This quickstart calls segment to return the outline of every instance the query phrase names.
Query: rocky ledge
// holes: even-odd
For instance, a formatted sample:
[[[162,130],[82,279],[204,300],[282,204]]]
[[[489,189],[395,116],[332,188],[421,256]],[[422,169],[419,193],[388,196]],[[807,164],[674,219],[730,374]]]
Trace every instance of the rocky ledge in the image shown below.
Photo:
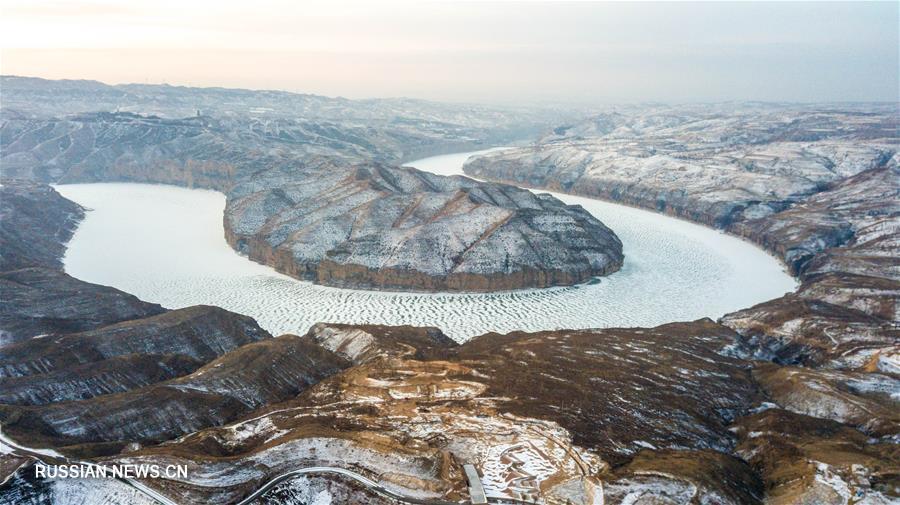
[[[225,213],[226,240],[239,251],[292,277],[338,287],[415,290],[490,291],[575,284],[619,270],[623,262],[622,243],[611,230],[579,206],[569,206],[548,195],[539,195],[507,185],[479,182],[463,177],[444,177],[413,169],[374,164],[346,165],[327,158],[314,163],[263,172],[231,189]]]
[[[766,493],[765,503],[775,505],[802,504],[861,504],[884,505],[897,503],[900,486],[900,459],[895,441],[875,440],[856,430],[834,421],[793,413],[775,407],[740,419],[733,428],[739,439],[736,453],[749,462],[753,469],[761,475]]]
[[[33,267],[0,272],[0,298],[3,302],[0,306],[0,346],[34,337],[91,330],[114,323],[160,314],[166,311],[160,305],[144,302],[134,296],[113,288],[80,281],[60,271],[48,268]]]

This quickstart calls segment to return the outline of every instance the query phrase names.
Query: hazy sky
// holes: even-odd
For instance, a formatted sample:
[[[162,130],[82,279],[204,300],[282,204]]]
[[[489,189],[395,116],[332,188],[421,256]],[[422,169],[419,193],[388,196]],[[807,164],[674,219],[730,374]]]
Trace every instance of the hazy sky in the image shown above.
[[[900,2],[864,3],[648,3],[410,2],[320,3],[280,0],[255,0],[242,2],[179,0],[77,1],[0,0],[1,73],[56,78],[89,78],[111,83],[129,82],[282,89],[348,97],[405,96],[443,100],[491,102],[561,101],[565,102],[714,101],[738,99],[804,101],[897,101],[900,90]]]

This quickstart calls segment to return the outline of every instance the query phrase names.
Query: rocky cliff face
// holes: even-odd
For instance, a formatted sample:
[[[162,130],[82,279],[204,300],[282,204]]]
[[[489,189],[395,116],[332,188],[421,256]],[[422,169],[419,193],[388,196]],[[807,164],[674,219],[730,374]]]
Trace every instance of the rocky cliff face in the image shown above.
[[[19,377],[47,373],[78,364],[92,363],[119,356],[144,353],[180,354],[193,359],[208,361],[242,345],[271,337],[250,318],[238,315],[217,307],[196,306],[166,312],[162,314],[141,319],[127,321],[85,332],[31,339],[0,348],[0,377]]]
[[[849,369],[897,373],[900,369],[897,341],[900,336],[896,324],[896,308],[899,289],[897,283],[879,278],[829,275],[804,283],[798,292],[723,316],[721,322],[742,334],[750,356],[790,364],[802,364],[808,366],[829,366]],[[856,308],[860,303],[876,309],[874,314]]]
[[[900,155],[877,167],[834,182],[828,188],[797,203],[790,208],[771,216],[745,220],[730,227],[730,231],[745,236],[771,250],[783,258],[794,273],[807,280],[816,274],[835,272],[900,280],[900,271],[895,254],[900,232]]]
[[[26,181],[4,179],[0,189],[0,301],[0,346],[41,335],[88,330],[120,321],[163,313],[162,307],[143,302],[132,296],[112,288],[84,283],[61,272],[63,256],[66,246],[83,214],[83,208],[64,198],[49,186]]]
[[[774,106],[741,107],[687,106],[677,107],[644,108],[600,116],[573,126],[560,127],[531,146],[489,153],[468,161],[465,172],[477,177],[585,195],[656,210],[717,227],[728,227],[737,222],[767,216],[826,188],[827,184],[885,164],[898,150],[897,117],[895,108],[873,106],[864,110],[818,107],[794,108]]]
[[[91,330],[118,322],[142,318],[163,313],[165,309],[158,305],[144,302],[133,296],[110,287],[96,285],[80,281],[60,271],[47,268],[24,268],[0,273],[0,298],[3,302],[0,306],[0,346],[44,335],[70,333]]]
[[[889,375],[874,373],[819,370],[800,367],[782,367],[767,363],[757,366],[754,371],[754,377],[768,397],[785,410],[822,419],[830,419],[856,428],[874,437],[889,440],[900,436],[900,380]]]
[[[900,242],[900,171],[893,160],[887,166],[866,171],[849,178],[789,209],[766,218],[744,222],[736,230],[743,234],[776,246],[800,273],[803,282],[798,292],[725,316],[722,323],[734,328],[746,337],[760,352],[759,356],[773,358],[782,362],[896,373],[900,370],[897,323],[900,318],[900,277],[896,245]],[[844,237],[838,246],[831,246],[836,229]]]
[[[44,267],[54,269],[61,269],[65,245],[71,237],[84,215],[83,209],[78,205],[64,198],[49,186],[24,180],[6,179],[10,174],[4,163],[4,178],[0,187],[0,271],[12,270],[29,267]]]
[[[251,393],[235,397],[221,397],[208,392],[213,384],[191,388],[188,374],[205,364],[243,345],[271,338],[251,319],[214,307],[197,306],[115,324],[86,332],[30,339],[3,347],[0,353],[0,373],[6,378],[0,386],[0,395],[8,405],[0,406],[6,433],[19,433],[42,444],[65,445],[76,442],[119,441],[127,432],[132,437],[127,440],[153,438],[182,426],[200,427],[223,422],[241,408],[242,403]],[[174,386],[159,386],[164,381],[179,377],[187,384],[184,392]],[[194,415],[190,413],[206,408],[210,412]],[[211,380],[217,375],[199,371]]]
[[[419,360],[442,354],[448,349],[457,347],[458,343],[444,334],[437,328],[406,326],[367,325],[363,327],[356,325],[325,323],[318,323],[310,329],[308,335],[319,345],[357,365],[363,364],[378,358],[401,357],[411,357]]]
[[[116,389],[99,391],[90,399],[73,402],[59,401],[67,398],[52,398],[56,402],[37,406],[2,406],[0,412],[6,432],[27,439],[56,446],[80,444],[116,443],[120,446],[132,442],[159,442],[207,427],[219,425],[255,408],[290,398],[312,385],[347,366],[345,361],[307,339],[288,335],[234,348],[213,360],[194,372],[171,380],[155,382],[150,386],[131,389],[120,387],[124,392],[112,394]],[[210,346],[207,342],[178,342],[179,350],[167,349],[169,355],[176,359],[192,358],[202,362],[204,358],[191,356],[200,347],[217,347],[220,342]],[[95,369],[80,376],[82,381],[92,383],[101,377],[101,370]],[[88,394],[93,392],[89,384],[72,384]],[[38,387],[45,382],[43,377],[36,377]],[[121,372],[129,369],[119,366],[114,368]],[[26,391],[41,391],[37,387]]]
[[[473,181],[462,177],[442,177],[413,169],[371,164],[347,166],[324,160],[317,164],[261,173],[231,190],[225,213],[226,238],[234,248],[291,276],[333,286],[390,289],[488,291],[573,284],[616,271],[622,265],[622,245],[614,233],[580,207],[568,206],[547,195],[537,195],[514,187]]]
[[[145,353],[117,356],[99,361],[73,365],[46,373],[14,377],[6,377],[0,391],[0,403],[15,405],[42,405],[55,402],[81,400],[103,395],[127,391],[188,374],[199,368],[204,363],[200,360],[178,354]]]

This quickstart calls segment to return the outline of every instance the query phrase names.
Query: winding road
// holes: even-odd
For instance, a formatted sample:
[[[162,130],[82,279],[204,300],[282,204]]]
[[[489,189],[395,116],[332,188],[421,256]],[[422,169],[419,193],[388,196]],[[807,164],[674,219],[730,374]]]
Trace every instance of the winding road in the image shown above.
[[[260,498],[276,486],[284,482],[303,475],[336,475],[347,478],[361,485],[372,492],[394,500],[413,505],[460,505],[460,502],[453,502],[430,498],[421,498],[392,491],[381,484],[357,472],[343,468],[327,466],[313,466],[298,469],[283,473],[268,481],[235,505],[248,505]],[[4,434],[0,424],[0,443],[7,446],[24,455],[31,457],[45,465],[64,464],[75,464],[94,467],[102,466],[91,462],[71,459],[54,451],[50,450],[27,447],[13,440]],[[137,479],[119,478],[118,480],[130,486],[141,493],[162,505],[180,505]],[[492,503],[506,503],[528,505],[532,503],[516,500],[498,499],[489,497],[488,501]]]
[[[0,443],[5,445],[35,459],[45,465],[59,464],[58,460],[48,462],[48,459],[61,460],[63,464],[74,464],[92,467],[99,467],[103,466],[91,462],[71,459],[54,451],[27,447],[16,442],[2,432],[2,424],[0,424]],[[118,478],[116,479],[132,487],[138,491],[154,500],[162,505],[178,505],[177,503],[139,481],[135,479],[125,478]]]
[[[338,467],[317,466],[308,467],[284,473],[272,479],[235,505],[248,505],[282,482],[304,475],[317,474],[332,474],[346,477],[364,486],[368,489],[383,496],[405,503],[419,505],[464,505],[471,502],[454,502],[430,498],[420,498],[391,491],[380,484],[356,472]],[[536,505],[535,502],[524,501],[510,498],[486,497],[489,503],[517,505]]]
[[[356,472],[342,468],[325,466],[313,466],[299,469],[284,473],[272,479],[235,505],[248,505],[282,482],[304,475],[317,474],[332,474],[346,477],[362,485],[371,491],[389,498],[411,504],[432,505],[459,505],[458,502],[451,502],[434,499],[426,499],[414,497],[397,493],[386,488],[380,484]]]

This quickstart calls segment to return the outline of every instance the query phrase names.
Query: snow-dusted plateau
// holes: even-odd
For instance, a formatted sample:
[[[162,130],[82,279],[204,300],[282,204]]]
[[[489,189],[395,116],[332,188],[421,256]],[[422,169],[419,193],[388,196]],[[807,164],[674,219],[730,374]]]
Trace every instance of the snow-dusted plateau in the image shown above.
[[[594,111],[454,105],[410,100],[350,100],[268,91],[210,89],[3,77],[0,212],[0,504],[263,503],[309,504],[372,503],[490,503],[591,504],[890,504],[900,499],[900,176],[897,104],[738,104],[620,107]],[[57,463],[185,465],[189,476],[166,479],[71,479],[35,477],[34,466]]]

